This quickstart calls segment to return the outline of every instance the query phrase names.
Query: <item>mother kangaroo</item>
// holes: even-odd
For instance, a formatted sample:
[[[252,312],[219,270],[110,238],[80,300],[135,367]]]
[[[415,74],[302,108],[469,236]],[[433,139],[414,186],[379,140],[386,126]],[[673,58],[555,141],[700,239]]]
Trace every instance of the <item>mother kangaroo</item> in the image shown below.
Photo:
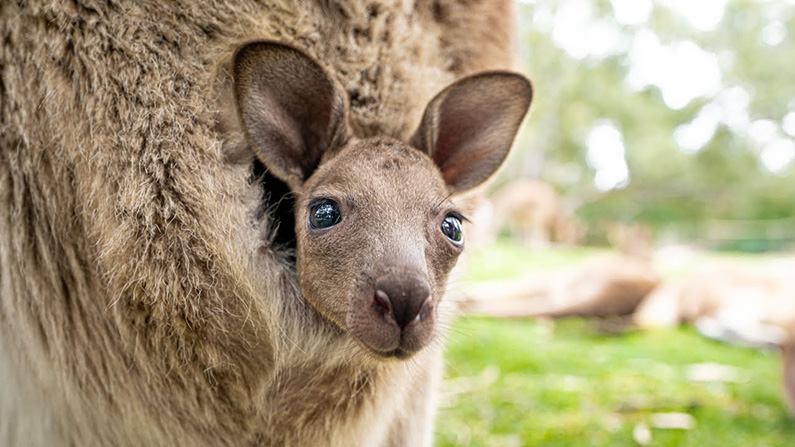
[[[241,124],[233,57],[240,46],[253,40],[283,42],[314,58],[347,98],[346,127],[352,139],[385,138],[408,142],[416,129],[428,131],[422,116],[435,94],[453,81],[477,71],[510,68],[513,58],[512,6],[509,0],[249,0],[235,1],[6,0],[0,3],[0,445],[5,447],[62,446],[263,446],[272,445],[405,446],[430,445],[434,387],[440,376],[440,344],[432,341],[408,359],[379,358],[305,298],[296,273],[293,204],[289,176],[277,175],[250,142],[252,130]]]

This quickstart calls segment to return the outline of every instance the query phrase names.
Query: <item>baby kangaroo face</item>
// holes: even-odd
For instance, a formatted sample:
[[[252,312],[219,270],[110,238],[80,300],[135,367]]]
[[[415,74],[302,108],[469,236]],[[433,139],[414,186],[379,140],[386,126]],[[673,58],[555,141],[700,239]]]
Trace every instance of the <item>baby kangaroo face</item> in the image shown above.
[[[332,159],[322,164],[301,189],[297,207],[297,270],[302,292],[321,312],[378,355],[405,357],[425,346],[431,338],[435,324],[436,306],[442,297],[447,277],[464,245],[460,212],[449,199],[447,187],[438,169],[430,158],[404,143],[388,138],[373,138],[350,143]]]
[[[435,332],[437,305],[442,299],[448,275],[464,246],[460,212],[449,198],[485,181],[503,162],[532,98],[530,83],[520,75],[503,72],[486,73],[465,78],[444,89],[428,104],[421,124],[409,143],[382,136],[360,140],[350,137],[347,124],[347,99],[344,92],[319,64],[299,50],[274,42],[252,42],[239,49],[234,58],[235,95],[242,127],[248,143],[269,171],[287,183],[296,196],[297,274],[302,293],[314,308],[377,356],[407,358],[427,345]]]

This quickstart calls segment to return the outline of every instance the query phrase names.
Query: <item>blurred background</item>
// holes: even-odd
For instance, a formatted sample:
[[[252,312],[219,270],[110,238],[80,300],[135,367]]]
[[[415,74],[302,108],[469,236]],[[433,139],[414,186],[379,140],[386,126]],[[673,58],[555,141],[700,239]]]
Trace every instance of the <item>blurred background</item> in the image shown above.
[[[782,250],[795,245],[795,181],[795,17],[794,1],[661,0],[567,1],[536,1],[518,2],[522,68],[534,80],[536,94],[531,116],[498,186],[517,177],[537,178],[552,184],[585,227],[584,243],[605,243],[605,225],[612,221],[650,223],[662,241],[696,242],[709,248],[749,251]]]
[[[535,97],[528,120],[504,169],[488,190],[467,231],[467,273],[452,284],[465,315],[452,325],[436,440],[437,445],[547,446],[795,446],[795,424],[788,410],[795,407],[795,0],[528,0],[517,2],[522,70],[534,81]]]

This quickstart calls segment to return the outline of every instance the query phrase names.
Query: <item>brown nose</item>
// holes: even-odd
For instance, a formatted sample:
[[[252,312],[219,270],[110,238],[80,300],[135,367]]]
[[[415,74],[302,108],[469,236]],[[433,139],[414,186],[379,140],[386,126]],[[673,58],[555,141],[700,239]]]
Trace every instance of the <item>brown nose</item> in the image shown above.
[[[433,310],[433,302],[428,283],[420,274],[412,272],[395,272],[381,277],[376,280],[373,302],[374,307],[378,310],[387,322],[395,322],[401,329],[415,322],[423,321]]]

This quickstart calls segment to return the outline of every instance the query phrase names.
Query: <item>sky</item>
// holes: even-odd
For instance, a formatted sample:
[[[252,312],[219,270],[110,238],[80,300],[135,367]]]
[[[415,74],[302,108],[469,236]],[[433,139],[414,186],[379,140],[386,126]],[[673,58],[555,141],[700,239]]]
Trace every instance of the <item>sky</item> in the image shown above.
[[[780,123],[767,120],[751,120],[749,113],[750,95],[743,87],[729,84],[723,79],[719,57],[687,39],[663,43],[655,33],[646,27],[654,7],[667,8],[697,31],[708,33],[722,23],[728,0],[610,0],[614,15],[608,19],[597,19],[592,0],[562,0],[556,11],[547,10],[541,3],[535,10],[533,25],[541,31],[551,32],[554,43],[575,59],[598,59],[626,53],[629,68],[625,81],[636,92],[652,86],[659,89],[666,106],[675,110],[682,109],[698,98],[707,98],[708,102],[692,121],[680,125],[673,134],[681,152],[695,154],[708,144],[720,125],[725,125],[736,135],[749,140],[758,154],[761,166],[773,175],[782,172],[795,160],[795,101],[790,105],[790,112]],[[630,173],[627,167],[624,144],[620,130],[613,122],[602,120],[595,123],[586,138],[587,161],[595,172],[594,185],[601,191],[624,188],[630,182]],[[761,38],[765,45],[778,45],[791,35],[782,22],[772,17],[762,31]],[[781,4],[795,6],[795,0],[776,0]],[[756,0],[762,3],[769,3],[775,0]],[[523,2],[533,4],[532,0]]]

